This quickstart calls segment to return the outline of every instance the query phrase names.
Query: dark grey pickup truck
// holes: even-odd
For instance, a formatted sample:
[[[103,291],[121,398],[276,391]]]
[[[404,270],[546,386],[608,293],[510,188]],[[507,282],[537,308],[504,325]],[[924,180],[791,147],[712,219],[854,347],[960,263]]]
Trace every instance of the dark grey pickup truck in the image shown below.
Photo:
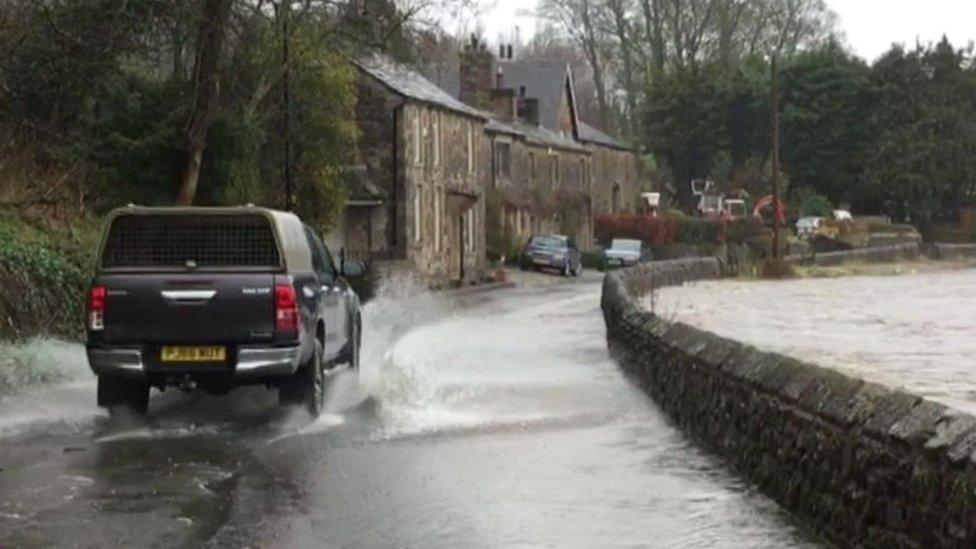
[[[346,278],[362,275],[363,264],[350,261],[337,266],[317,233],[290,213],[248,206],[229,208],[122,208],[110,214],[87,304],[87,355],[91,368],[98,377],[98,405],[114,410],[128,408],[144,415],[148,407],[150,388],[178,387],[186,392],[197,388],[220,395],[241,384],[264,384],[278,388],[281,403],[304,405],[314,416],[322,410],[327,379],[343,365],[358,371],[362,321],[359,300]]]

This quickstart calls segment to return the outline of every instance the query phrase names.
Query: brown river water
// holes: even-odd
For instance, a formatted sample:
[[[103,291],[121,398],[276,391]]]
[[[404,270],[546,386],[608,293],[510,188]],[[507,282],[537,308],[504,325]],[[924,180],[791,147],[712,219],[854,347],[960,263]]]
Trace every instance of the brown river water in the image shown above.
[[[976,415],[976,270],[970,268],[893,276],[867,276],[776,281],[712,281],[662,289],[654,298],[654,310],[666,318],[673,318],[718,334],[835,369],[888,386],[901,388]]]

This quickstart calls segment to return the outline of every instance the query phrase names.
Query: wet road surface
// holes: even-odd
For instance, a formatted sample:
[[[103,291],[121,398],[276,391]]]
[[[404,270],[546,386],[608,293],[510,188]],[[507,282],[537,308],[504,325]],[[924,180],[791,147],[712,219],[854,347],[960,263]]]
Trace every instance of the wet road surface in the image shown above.
[[[814,547],[818,544],[777,507],[683,437],[645,396],[629,385],[607,354],[599,302],[599,278],[590,274],[581,281],[449,298],[401,289],[376,300],[367,307],[362,380],[339,379],[330,398],[331,412],[312,422],[300,411],[278,409],[274,392],[261,388],[242,389],[222,398],[174,393],[154,394],[148,420],[108,418],[94,407],[94,386],[79,348],[60,345],[58,357],[75,381],[0,401],[0,546],[11,547],[546,547]]]
[[[854,376],[895,387],[903,387],[912,392],[971,413],[976,413],[976,296],[976,270],[969,268],[893,276],[873,276],[783,281],[733,281],[705,282],[682,287],[663,288],[655,297],[655,310],[667,318],[673,317],[721,335],[830,367]]]

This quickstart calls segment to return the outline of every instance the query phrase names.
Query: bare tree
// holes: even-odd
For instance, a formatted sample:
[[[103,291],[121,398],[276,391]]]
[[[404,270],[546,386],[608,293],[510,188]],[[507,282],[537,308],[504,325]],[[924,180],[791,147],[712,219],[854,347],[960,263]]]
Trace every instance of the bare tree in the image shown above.
[[[204,0],[194,71],[194,101],[192,107],[191,116],[186,132],[188,146],[186,162],[178,194],[177,203],[181,205],[190,205],[194,201],[202,165],[203,155],[206,148],[208,130],[217,110],[218,92],[218,79],[227,25],[231,14],[232,0]]]
[[[606,128],[610,121],[610,109],[607,91],[605,70],[601,52],[604,48],[605,38],[599,29],[598,20],[601,14],[601,6],[594,0],[543,0],[539,8],[539,14],[543,17],[559,24],[563,29],[582,50],[586,56],[592,72],[600,115],[599,123]]]

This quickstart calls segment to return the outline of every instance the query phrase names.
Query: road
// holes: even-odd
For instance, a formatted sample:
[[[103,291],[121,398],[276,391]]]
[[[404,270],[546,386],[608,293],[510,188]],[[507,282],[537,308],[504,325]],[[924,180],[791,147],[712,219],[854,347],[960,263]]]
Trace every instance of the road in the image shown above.
[[[362,380],[338,379],[330,396],[330,412],[313,422],[300,411],[278,409],[273,391],[252,387],[222,398],[169,392],[154,396],[148,420],[109,418],[94,407],[94,385],[78,347],[59,345],[58,358],[74,374],[74,381],[0,401],[0,546],[143,547],[581,547],[815,547],[819,545],[775,505],[675,430],[653,403],[626,381],[607,354],[599,302],[599,277],[588,273],[581,281],[563,282],[540,275],[530,287],[452,297],[415,292],[406,284],[367,305]]]
[[[903,387],[912,392],[976,415],[976,338],[971,337],[976,327],[973,316],[976,300],[976,270],[971,267],[936,271],[931,268],[899,276],[864,276],[830,279],[809,279],[775,282],[749,281],[721,281],[661,289],[654,301],[659,313],[768,350],[784,353],[892,387]]]

